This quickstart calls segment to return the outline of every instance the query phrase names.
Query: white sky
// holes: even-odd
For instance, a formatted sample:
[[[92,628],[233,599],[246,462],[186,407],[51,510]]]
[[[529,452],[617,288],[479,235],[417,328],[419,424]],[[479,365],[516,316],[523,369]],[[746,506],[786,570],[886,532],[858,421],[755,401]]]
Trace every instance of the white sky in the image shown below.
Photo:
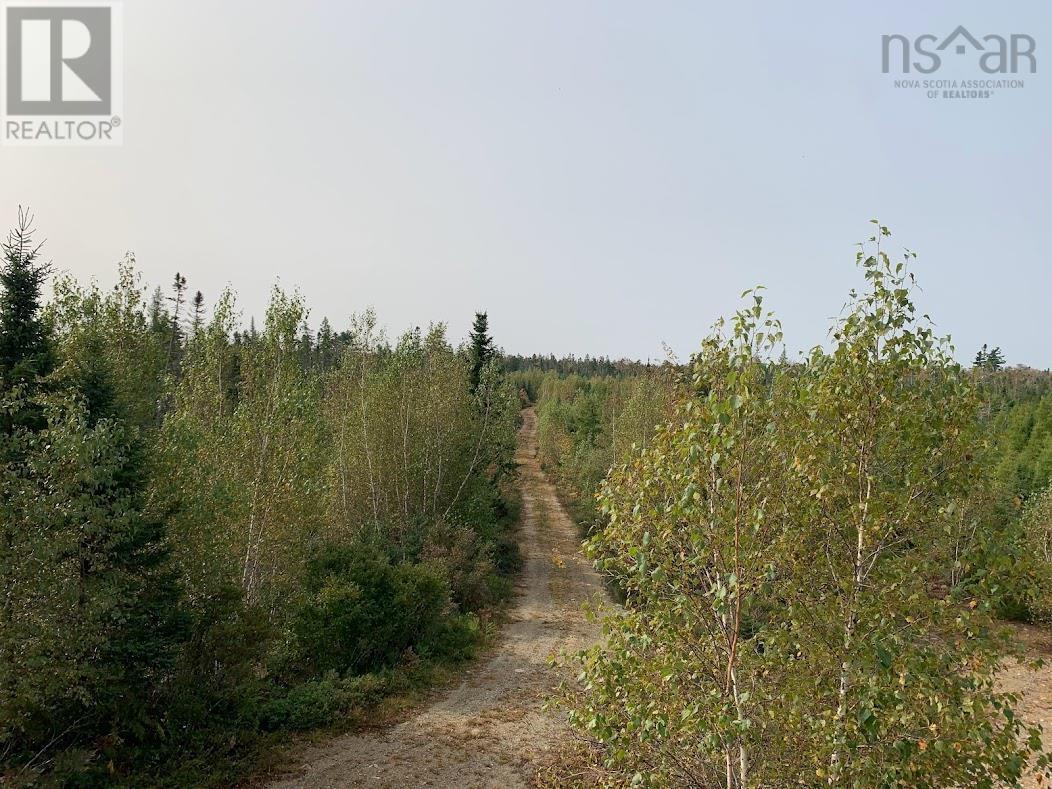
[[[858,283],[851,244],[869,233],[874,215],[893,228],[893,240],[919,252],[920,302],[969,359],[982,342],[1003,346],[1009,362],[1052,367],[1049,312],[1052,290],[1046,225],[1052,209],[1052,16],[1048,2],[721,3],[449,0],[346,2],[251,0],[125,0],[125,145],[115,149],[0,148],[0,224],[13,222],[18,203],[31,204],[56,266],[109,284],[122,253],[132,249],[151,283],[167,284],[177,269],[210,300],[229,281],[248,312],[260,315],[272,283],[299,287],[311,305],[314,326],[324,314],[339,328],[350,314],[372,304],[392,332],[444,319],[456,339],[466,334],[474,309],[488,309],[496,340],[508,350],[660,358],[664,341],[682,356],[693,350],[715,317],[735,310],[741,290],[762,282],[795,350],[821,341],[851,286]],[[928,101],[921,93],[896,90],[880,69],[880,34],[947,34],[960,23],[976,34],[1024,32],[1037,39],[1039,68],[1022,89],[984,101]]]

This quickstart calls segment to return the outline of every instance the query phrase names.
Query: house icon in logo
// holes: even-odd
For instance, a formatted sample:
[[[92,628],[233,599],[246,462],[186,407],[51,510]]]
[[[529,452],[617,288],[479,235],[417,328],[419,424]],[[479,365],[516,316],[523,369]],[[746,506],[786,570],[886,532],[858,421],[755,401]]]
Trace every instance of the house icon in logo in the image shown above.
[[[974,48],[981,51],[986,48],[963,26],[959,26],[936,48],[940,51],[947,49],[953,41],[961,37],[970,44]],[[956,54],[965,54],[966,50],[966,43],[957,43],[955,47]]]

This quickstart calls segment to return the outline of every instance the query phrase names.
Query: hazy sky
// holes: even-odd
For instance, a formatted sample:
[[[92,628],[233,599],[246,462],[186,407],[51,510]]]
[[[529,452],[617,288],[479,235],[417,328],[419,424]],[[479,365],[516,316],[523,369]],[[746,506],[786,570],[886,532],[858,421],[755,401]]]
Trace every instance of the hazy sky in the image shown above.
[[[683,356],[693,350],[715,317],[735,310],[741,290],[761,282],[784,323],[790,350],[819,343],[857,278],[851,244],[868,234],[875,215],[892,228],[894,242],[919,252],[920,303],[969,358],[983,341],[1003,346],[1009,362],[1052,367],[1052,278],[1047,230],[1052,214],[1052,9],[1047,0],[1027,2],[584,2],[200,0],[125,0],[125,145],[117,149],[0,148],[0,223],[11,224],[19,203],[31,204],[56,266],[109,285],[124,251],[133,250],[148,280],[166,284],[177,269],[211,301],[224,283],[235,285],[247,314],[259,314],[274,281],[303,290],[315,325],[324,314],[341,327],[351,313],[372,304],[391,331],[446,320],[455,339],[465,335],[474,309],[488,309],[496,340],[508,350],[660,358],[663,341]],[[1037,40],[1038,70],[1020,91],[998,91],[988,100],[928,100],[921,91],[896,90],[880,65],[880,36],[889,33],[946,35],[961,23],[977,35],[1027,33]],[[952,64],[928,79],[953,77]]]

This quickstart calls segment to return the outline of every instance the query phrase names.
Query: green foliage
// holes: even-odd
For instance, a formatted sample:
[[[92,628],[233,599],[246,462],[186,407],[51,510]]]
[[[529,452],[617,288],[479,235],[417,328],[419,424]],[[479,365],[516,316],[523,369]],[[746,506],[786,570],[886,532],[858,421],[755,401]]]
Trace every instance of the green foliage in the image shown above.
[[[166,326],[151,327],[146,310],[146,292],[134,267],[134,257],[128,256],[119,264],[117,286],[104,292],[96,283],[84,288],[69,276],[59,277],[53,286],[54,296],[45,313],[61,357],[71,366],[82,369],[97,360],[105,367],[113,398],[125,419],[142,431],[151,432],[157,427],[164,400],[169,339]]]
[[[973,369],[978,371],[997,372],[1003,370],[1005,363],[1005,359],[1000,347],[996,347],[989,351],[987,344],[984,344],[976,354],[973,361]]]
[[[1005,591],[1001,603],[1003,615],[1009,618],[1046,624],[1052,623],[1052,484],[1042,492],[1031,497],[1019,518],[1009,523],[997,546],[991,546],[989,553],[999,556],[1008,555],[1009,559],[998,580]]]
[[[308,565],[304,580],[307,599],[293,615],[291,630],[296,642],[295,651],[300,663],[312,676],[332,671],[355,674],[390,666],[408,649],[429,645],[439,623],[450,609],[450,594],[446,578],[439,568],[425,564],[402,563],[394,564],[380,551],[367,545],[353,545],[344,547],[327,546]]]
[[[544,377],[546,373],[554,373],[561,377],[575,375],[587,378],[622,377],[632,377],[650,374],[653,370],[652,364],[628,359],[615,360],[607,357],[594,357],[587,355],[580,357],[572,355],[558,358],[553,355],[542,355],[534,354],[529,356],[506,354],[503,358],[503,367],[514,379],[523,374],[529,380],[537,380]],[[530,399],[536,399],[532,391]]]
[[[47,327],[40,314],[42,288],[50,272],[50,264],[40,262],[40,247],[33,244],[32,216],[20,210],[18,225],[9,235],[2,247],[4,261],[0,271],[0,369],[2,376],[0,383],[5,389],[32,381],[49,373],[54,366]]]
[[[6,659],[0,667],[0,743],[18,759],[37,754],[41,744],[63,747],[101,737],[112,738],[108,758],[119,741],[142,741],[155,733],[163,715],[159,705],[160,691],[175,660],[185,621],[180,610],[180,591],[169,564],[164,524],[145,513],[144,457],[133,428],[109,416],[100,418],[75,399],[52,395],[33,403],[45,413],[46,425],[40,432],[16,432],[6,444],[19,455],[20,464],[3,469],[3,521],[5,525],[4,579],[7,597],[14,601],[6,613],[2,639]],[[19,410],[19,400],[7,400],[7,408]]]
[[[536,389],[539,430],[540,456],[544,467],[554,478],[577,520],[588,530],[598,519],[595,497],[601,482],[611,467],[625,462],[636,448],[646,445],[655,426],[667,418],[669,411],[671,369],[645,375],[590,378],[573,375],[562,377],[550,372],[541,377]]]
[[[292,686],[285,694],[273,696],[261,709],[261,728],[266,731],[310,729],[328,724],[357,707],[366,707],[377,703],[388,690],[387,674],[366,674],[341,679],[333,672],[320,679]]]
[[[599,744],[607,768],[639,784],[744,786],[778,785],[787,776],[834,785],[968,786],[1015,782],[1040,749],[1038,732],[1013,714],[1014,697],[997,691],[994,680],[1004,646],[992,633],[989,601],[970,599],[968,606],[938,591],[973,524],[966,506],[973,486],[983,484],[977,464],[976,396],[969,380],[912,305],[907,260],[893,263],[879,246],[889,232],[881,226],[858,257],[868,290],[853,295],[846,317],[835,326],[831,350],[814,349],[802,366],[773,366],[767,361],[782,339],[779,323],[764,311],[760,295],[705,341],[677,398],[675,415],[628,464],[613,470],[601,490],[604,524],[588,543],[597,566],[627,593],[624,613],[605,620],[607,640],[580,657],[582,689],[566,689],[572,721]]]
[[[0,392],[11,392],[17,388],[21,396],[18,409],[5,408],[0,419],[0,432],[7,434],[20,429],[41,429],[44,417],[31,401],[31,394],[43,390],[45,379],[55,368],[54,353],[48,326],[41,313],[42,288],[50,272],[50,264],[40,262],[40,247],[33,243],[32,217],[20,208],[18,224],[2,245],[3,261],[0,271]]]
[[[301,297],[275,288],[262,328],[241,329],[234,293],[225,291],[210,306],[177,274],[168,298],[158,289],[149,299],[128,257],[112,291],[61,278],[45,310],[39,295],[49,268],[39,262],[25,214],[4,249],[0,302],[0,581],[0,773],[63,783],[152,782],[177,770],[187,784],[251,754],[270,730],[326,724],[428,675],[428,667],[467,658],[481,640],[486,612],[508,596],[517,559],[507,498],[518,407],[487,333],[481,366],[448,342],[443,325],[408,332],[391,345],[368,312],[337,333],[326,320],[314,335]]]
[[[484,312],[476,312],[469,338],[469,346],[468,350],[471,367],[470,379],[472,391],[477,391],[480,385],[485,368],[495,359],[496,353],[492,338],[489,334],[488,314]]]
[[[1024,502],[1052,483],[1052,394],[1047,394],[1037,400],[1025,400],[1008,406],[993,417],[990,430],[994,440],[993,452],[988,461],[993,480],[1004,488],[1006,494]]]

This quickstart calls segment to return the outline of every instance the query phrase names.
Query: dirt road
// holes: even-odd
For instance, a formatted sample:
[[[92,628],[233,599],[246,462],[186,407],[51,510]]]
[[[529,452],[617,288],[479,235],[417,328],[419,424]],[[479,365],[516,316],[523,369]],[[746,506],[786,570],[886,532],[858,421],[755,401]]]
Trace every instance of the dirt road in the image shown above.
[[[1052,753],[1052,632],[1047,628],[1022,625],[1014,625],[1012,629],[1018,641],[1023,645],[1025,653],[1031,659],[1041,658],[1047,663],[1035,671],[1028,666],[1012,662],[1007,665],[1000,675],[999,689],[1020,694],[1020,702],[1015,711],[1028,722],[1043,725],[1043,743],[1046,750]],[[1048,786],[1048,780],[1040,781],[1034,773],[1023,779],[1022,786],[1026,789]]]
[[[561,678],[546,663],[552,653],[583,648],[597,640],[599,630],[582,615],[582,603],[601,591],[601,583],[579,551],[579,531],[559,503],[554,488],[541,471],[537,455],[537,420],[533,409],[527,409],[519,436],[518,463],[523,496],[521,543],[525,562],[517,602],[494,653],[445,698],[389,730],[346,736],[301,755],[301,774],[275,783],[271,787],[457,787],[526,787],[534,770],[567,735],[558,715],[540,709],[546,696]]]

